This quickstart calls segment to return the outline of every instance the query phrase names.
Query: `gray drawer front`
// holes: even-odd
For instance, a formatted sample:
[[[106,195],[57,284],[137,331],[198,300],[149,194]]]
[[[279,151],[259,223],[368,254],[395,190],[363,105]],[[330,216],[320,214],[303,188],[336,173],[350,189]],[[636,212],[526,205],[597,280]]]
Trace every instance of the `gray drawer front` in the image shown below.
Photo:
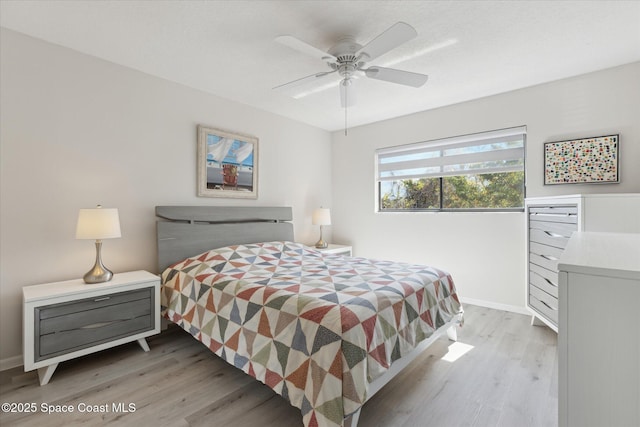
[[[101,307],[44,319],[40,318],[40,335],[54,334],[60,332],[64,332],[82,328],[86,329],[97,328],[96,324],[110,323],[135,318],[142,316],[149,315],[151,310],[149,298],[145,299],[122,303],[116,306],[105,306]]]
[[[83,329],[78,329],[40,336],[39,342],[40,352],[36,360],[52,357],[89,347],[97,345],[103,342],[112,341],[116,339],[153,329],[153,318],[149,315],[126,320],[95,327]]]
[[[35,308],[35,319],[36,337],[35,344],[35,361],[53,357],[146,331],[154,329],[156,313],[154,287],[144,289],[119,293],[107,296],[81,300]]]
[[[153,292],[153,288],[145,288],[138,290],[130,291],[84,299],[37,308],[40,314],[38,319],[42,320],[79,312],[117,305],[132,301],[151,298]]]

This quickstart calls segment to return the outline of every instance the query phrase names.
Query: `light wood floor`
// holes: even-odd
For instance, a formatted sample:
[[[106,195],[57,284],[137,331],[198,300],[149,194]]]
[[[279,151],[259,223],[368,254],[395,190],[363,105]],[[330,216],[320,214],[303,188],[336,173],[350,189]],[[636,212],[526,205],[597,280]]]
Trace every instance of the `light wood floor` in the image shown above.
[[[144,353],[136,342],[60,364],[49,385],[39,387],[36,372],[23,373],[20,367],[0,373],[0,402],[37,403],[38,414],[0,413],[1,426],[68,426],[79,425],[164,426],[265,427],[302,426],[300,412],[265,386],[225,363],[181,329],[173,327],[148,341],[152,351]],[[545,327],[530,326],[530,317],[471,305],[465,305],[465,326],[458,331],[458,342],[473,347],[455,361],[443,360],[453,343],[442,337],[363,407],[359,425],[363,427],[474,426],[557,426],[557,335]],[[71,414],[43,414],[41,403],[49,405],[73,405],[75,412]],[[81,404],[108,406],[109,413],[80,413]],[[113,403],[135,404],[135,412],[113,412]]]

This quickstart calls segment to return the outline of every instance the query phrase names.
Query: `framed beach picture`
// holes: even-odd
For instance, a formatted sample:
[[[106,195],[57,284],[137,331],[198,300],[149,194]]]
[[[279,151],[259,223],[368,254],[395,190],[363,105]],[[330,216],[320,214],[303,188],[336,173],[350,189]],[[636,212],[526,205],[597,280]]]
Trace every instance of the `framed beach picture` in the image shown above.
[[[544,143],[544,185],[561,184],[602,183],[619,183],[619,134],[580,139]]]
[[[198,149],[197,162],[198,184],[198,197],[257,198],[258,180],[258,138],[198,125]]]

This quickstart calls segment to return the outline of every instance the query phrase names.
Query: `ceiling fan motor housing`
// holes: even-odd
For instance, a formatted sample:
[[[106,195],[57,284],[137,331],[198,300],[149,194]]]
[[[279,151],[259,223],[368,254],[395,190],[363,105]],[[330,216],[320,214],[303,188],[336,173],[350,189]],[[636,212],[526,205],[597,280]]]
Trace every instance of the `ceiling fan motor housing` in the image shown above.
[[[349,79],[358,69],[358,63],[359,57],[355,54],[363,47],[355,41],[353,37],[349,36],[343,38],[327,52],[337,58],[337,68],[340,75],[347,79]]]

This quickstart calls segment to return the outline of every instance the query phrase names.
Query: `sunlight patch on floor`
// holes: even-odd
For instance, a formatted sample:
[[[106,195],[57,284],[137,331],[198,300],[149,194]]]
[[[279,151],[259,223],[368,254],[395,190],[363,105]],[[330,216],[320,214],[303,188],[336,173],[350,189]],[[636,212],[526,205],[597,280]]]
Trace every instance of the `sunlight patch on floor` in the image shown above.
[[[459,342],[454,342],[448,347],[448,351],[441,359],[448,362],[454,362],[475,347],[473,346]]]

